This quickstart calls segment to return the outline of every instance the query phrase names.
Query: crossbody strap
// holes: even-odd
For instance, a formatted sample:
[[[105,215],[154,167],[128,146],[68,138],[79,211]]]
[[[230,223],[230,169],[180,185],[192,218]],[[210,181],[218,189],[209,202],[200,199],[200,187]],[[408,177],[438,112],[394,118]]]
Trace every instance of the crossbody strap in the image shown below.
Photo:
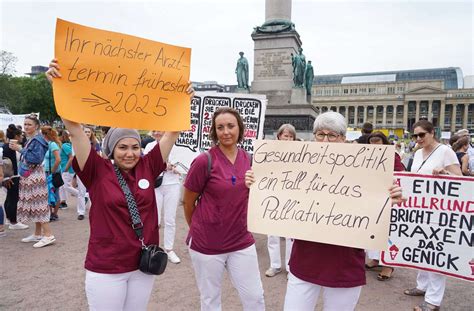
[[[423,166],[431,156],[441,145],[440,143],[428,156],[422,163],[418,169],[417,172],[418,173]]]
[[[132,221],[132,228],[135,232],[138,238],[142,242],[142,246],[146,247],[145,246],[143,240],[143,223],[142,223],[135,199],[129,188],[118,167],[114,165],[114,170],[118,180],[126,199],[128,208]]]

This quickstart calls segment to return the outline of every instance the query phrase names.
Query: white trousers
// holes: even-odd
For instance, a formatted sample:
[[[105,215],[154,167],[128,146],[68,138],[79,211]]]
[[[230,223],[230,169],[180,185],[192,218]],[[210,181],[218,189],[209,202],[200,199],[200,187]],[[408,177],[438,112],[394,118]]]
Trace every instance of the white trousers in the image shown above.
[[[141,310],[146,310],[154,282],[154,276],[145,274],[138,270],[126,273],[114,274],[107,274],[97,273],[86,270],[85,288],[90,311]]]
[[[366,250],[367,256],[369,259],[374,260],[380,260],[380,251],[376,250]]]
[[[68,194],[72,195],[77,197],[78,193],[78,190],[73,187],[72,186],[72,182],[74,175],[68,172],[63,172],[62,174],[62,178],[64,182],[64,185],[59,188],[59,196],[61,201],[67,201],[68,197]]]
[[[419,271],[417,277],[417,289],[425,291],[425,301],[433,305],[440,306],[443,299],[445,289],[446,277],[440,274],[424,271]]]
[[[268,235],[267,246],[270,259],[270,267],[276,269],[282,268],[281,260],[280,245],[280,237]],[[286,242],[285,255],[285,265],[286,271],[289,271],[289,267],[288,265],[290,257],[293,244],[293,240],[290,238],[285,238]]]
[[[315,309],[320,291],[323,289],[323,311],[350,311],[355,309],[361,292],[362,286],[347,288],[337,288],[325,287],[304,281],[289,273],[289,278],[288,280],[284,306],[284,311],[304,311],[309,310],[313,311]]]
[[[86,205],[85,200],[86,192],[87,192],[86,188],[78,176],[76,176],[77,180],[78,189],[77,200],[77,214],[80,215],[85,215],[86,211]]]
[[[164,246],[165,250],[172,250],[174,245],[175,236],[176,230],[176,212],[177,208],[180,198],[181,188],[181,184],[177,183],[177,184],[162,185],[155,189],[155,193],[157,205],[158,213],[158,223],[161,224],[161,213],[163,210],[164,226]]]
[[[265,306],[262,286],[255,245],[239,251],[216,255],[206,255],[189,249],[197,283],[200,293],[201,311],[219,311],[222,309],[221,302],[221,294],[223,273],[227,268],[232,284],[237,289],[244,310],[253,311],[265,310]]]

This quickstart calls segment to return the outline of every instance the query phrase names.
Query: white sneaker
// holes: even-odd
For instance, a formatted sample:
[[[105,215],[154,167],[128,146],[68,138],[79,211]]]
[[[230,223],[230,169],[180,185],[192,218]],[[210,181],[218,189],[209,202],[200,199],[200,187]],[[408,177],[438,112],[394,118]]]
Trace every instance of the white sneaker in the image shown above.
[[[265,273],[266,276],[268,277],[272,277],[282,272],[282,269],[280,268],[272,268],[270,267]]]
[[[3,230],[1,231],[0,232],[0,237],[5,237],[6,236],[6,232],[7,231]]]
[[[27,237],[22,239],[21,241],[25,243],[32,242],[37,242],[41,240],[42,238],[42,236],[37,236],[33,234],[34,235],[31,235]]]
[[[45,237],[47,236],[45,236],[39,241],[33,245],[33,247],[38,248],[40,248],[51,244],[55,242],[56,240],[54,236]]]
[[[10,224],[9,227],[10,230],[21,230],[29,228],[29,226],[24,224],[20,222],[15,223],[17,224]]]
[[[174,264],[179,264],[181,261],[179,257],[178,257],[174,251],[169,251],[168,253],[167,251],[168,259],[169,261]]]

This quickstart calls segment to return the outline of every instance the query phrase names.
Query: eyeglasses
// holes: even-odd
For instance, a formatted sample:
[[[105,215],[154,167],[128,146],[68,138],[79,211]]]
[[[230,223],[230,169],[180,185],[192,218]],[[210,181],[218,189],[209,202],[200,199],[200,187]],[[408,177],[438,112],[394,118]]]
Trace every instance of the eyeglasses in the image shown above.
[[[417,138],[423,139],[427,133],[428,132],[421,132],[417,134],[413,134],[412,137],[412,138],[419,139]]]
[[[333,133],[331,132],[326,134],[326,133],[321,132],[317,132],[313,134],[318,141],[323,141],[325,138],[326,136],[328,141],[333,142],[337,140],[339,138],[340,134]]]

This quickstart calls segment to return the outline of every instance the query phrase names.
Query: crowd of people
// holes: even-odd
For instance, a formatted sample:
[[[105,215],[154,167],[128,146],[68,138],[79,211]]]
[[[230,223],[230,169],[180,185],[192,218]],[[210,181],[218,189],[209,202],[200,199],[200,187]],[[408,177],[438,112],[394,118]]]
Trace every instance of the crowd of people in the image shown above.
[[[155,277],[137,269],[142,245],[159,244],[159,226],[164,226],[164,248],[170,262],[176,264],[182,262],[174,250],[177,208],[180,203],[180,194],[183,189],[182,204],[189,231],[186,241],[200,295],[201,310],[221,310],[222,275],[227,271],[239,295],[244,310],[265,310],[264,294],[258,263],[258,256],[253,236],[247,229],[247,214],[249,190],[256,179],[251,167],[252,156],[239,146],[243,139],[245,127],[241,116],[233,108],[220,108],[213,114],[210,132],[213,147],[194,158],[185,179],[174,165],[173,146],[180,133],[151,131],[152,139],[144,146],[137,130],[118,128],[105,129],[105,138],[101,142],[94,136],[94,129],[63,118],[64,129],[57,130],[48,125],[41,126],[36,115],[27,115],[22,129],[10,124],[3,140],[3,157],[11,160],[14,172],[3,184],[8,191],[4,206],[10,230],[29,229],[28,224],[35,223],[34,233],[20,240],[37,248],[53,244],[56,240],[49,222],[61,220],[60,209],[67,208],[68,196],[76,196],[78,221],[87,217],[86,204],[90,201],[89,215],[90,235],[85,264],[86,273],[85,288],[90,310],[146,310]],[[268,236],[269,267],[264,274],[270,278],[286,269],[288,282],[283,310],[314,310],[321,291],[325,310],[355,310],[362,288],[366,283],[366,270],[379,269],[378,281],[391,280],[394,268],[379,265],[379,252],[355,248],[287,238],[284,264],[280,257],[280,237]],[[395,155],[394,170],[424,174],[473,175],[474,157],[468,131],[462,130],[453,135],[450,146],[438,143],[432,123],[422,119],[413,126],[414,151],[410,167],[406,168],[399,153]],[[414,310],[440,310],[445,288],[445,277],[439,274],[419,271],[416,286],[403,291],[407,296],[425,296],[425,301]],[[315,142],[346,143],[347,122],[341,114],[330,111],[319,115],[314,122],[313,133]],[[357,143],[376,144],[391,144],[385,135],[367,123]],[[129,196],[134,197],[141,220],[142,239],[138,239],[131,224]],[[297,139],[297,132],[291,124],[283,124],[276,134],[278,140],[291,141]],[[386,190],[394,205],[403,201],[402,189],[396,184]],[[46,75],[50,81],[61,77],[58,63],[53,61]],[[63,185],[55,186],[54,174],[62,175]],[[120,179],[125,181],[130,193],[125,195]],[[1,216],[0,236],[6,235]],[[189,86],[186,93],[192,98],[194,90]],[[4,176],[0,168],[0,180]]]

